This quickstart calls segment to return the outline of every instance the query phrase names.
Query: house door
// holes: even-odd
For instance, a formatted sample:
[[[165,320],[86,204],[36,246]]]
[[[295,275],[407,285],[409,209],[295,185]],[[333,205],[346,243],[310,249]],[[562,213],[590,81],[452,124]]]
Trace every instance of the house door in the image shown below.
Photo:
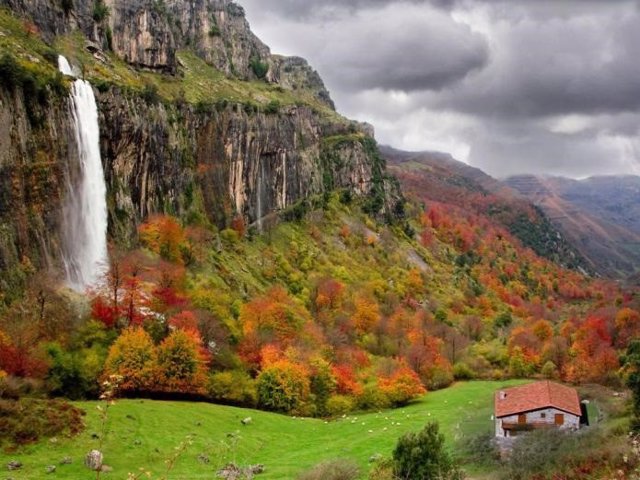
[[[561,426],[564,425],[564,414],[555,414],[555,425]]]
[[[518,424],[526,424],[526,414],[521,414],[519,415],[518,416]]]

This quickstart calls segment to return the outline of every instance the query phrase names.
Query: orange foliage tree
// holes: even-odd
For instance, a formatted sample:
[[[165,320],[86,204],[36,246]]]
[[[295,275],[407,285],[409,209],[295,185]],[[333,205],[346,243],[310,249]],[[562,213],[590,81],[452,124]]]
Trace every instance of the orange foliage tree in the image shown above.
[[[156,388],[166,392],[204,394],[207,378],[207,366],[209,359],[202,347],[201,337],[197,331],[176,329],[158,346],[157,353],[156,378]]]
[[[150,218],[138,228],[140,242],[155,253],[170,261],[179,263],[183,261],[182,254],[183,249],[186,245],[186,236],[183,228],[174,217],[163,215],[157,215]]]
[[[134,392],[145,391],[151,388],[157,358],[155,345],[146,331],[139,327],[126,328],[110,348],[105,364],[103,377],[108,378],[112,375],[118,375],[122,377],[120,389],[126,392]]]
[[[401,365],[389,376],[378,378],[378,384],[380,391],[386,395],[393,405],[402,405],[417,397],[426,393],[426,390],[422,384],[418,375],[412,369],[405,365]]]

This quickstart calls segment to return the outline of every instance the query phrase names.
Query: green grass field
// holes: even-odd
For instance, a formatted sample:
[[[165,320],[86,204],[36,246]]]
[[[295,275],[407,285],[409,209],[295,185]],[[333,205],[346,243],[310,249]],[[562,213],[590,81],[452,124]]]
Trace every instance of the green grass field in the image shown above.
[[[400,409],[349,416],[328,423],[323,420],[295,418],[251,410],[207,404],[134,400],[121,400],[109,408],[107,434],[102,448],[106,464],[113,468],[112,472],[104,474],[100,478],[127,479],[127,472],[135,472],[142,468],[148,470],[158,479],[165,470],[164,462],[173,455],[177,446],[191,434],[193,442],[180,457],[168,479],[212,479],[217,468],[229,461],[236,461],[241,464],[265,464],[266,472],[258,477],[265,480],[294,479],[297,473],[323,460],[337,458],[357,459],[366,473],[369,459],[374,454],[389,455],[399,436],[406,432],[418,430],[430,420],[438,420],[452,450],[463,437],[492,429],[493,391],[503,386],[519,382],[477,382],[459,383],[445,390],[429,393],[419,401]],[[81,480],[94,478],[82,464],[84,455],[100,443],[91,434],[101,432],[100,418],[95,401],[77,404],[87,411],[87,428],[79,437],[39,443],[9,454],[5,452],[0,453],[1,468],[12,459],[20,460],[24,465],[23,469],[9,473],[10,478],[30,480],[60,478]],[[45,467],[53,464],[58,465],[55,474],[46,474]],[[72,456],[73,464],[59,465],[64,456]],[[254,421],[245,427],[239,420],[250,416]],[[205,454],[211,461],[207,464],[197,458]]]

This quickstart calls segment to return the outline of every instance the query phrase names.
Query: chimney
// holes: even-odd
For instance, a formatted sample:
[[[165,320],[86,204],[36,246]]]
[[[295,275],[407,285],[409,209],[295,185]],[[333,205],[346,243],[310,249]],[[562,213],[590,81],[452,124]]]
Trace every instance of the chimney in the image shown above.
[[[502,391],[500,391],[499,394],[499,399],[502,400],[506,399],[507,395],[506,392]]]

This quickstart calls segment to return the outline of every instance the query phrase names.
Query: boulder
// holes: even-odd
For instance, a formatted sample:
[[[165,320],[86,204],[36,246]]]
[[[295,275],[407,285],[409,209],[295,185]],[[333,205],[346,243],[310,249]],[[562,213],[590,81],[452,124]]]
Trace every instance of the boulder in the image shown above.
[[[87,454],[85,458],[85,464],[90,470],[97,471],[101,470],[103,463],[103,454],[98,450],[93,450]]]

